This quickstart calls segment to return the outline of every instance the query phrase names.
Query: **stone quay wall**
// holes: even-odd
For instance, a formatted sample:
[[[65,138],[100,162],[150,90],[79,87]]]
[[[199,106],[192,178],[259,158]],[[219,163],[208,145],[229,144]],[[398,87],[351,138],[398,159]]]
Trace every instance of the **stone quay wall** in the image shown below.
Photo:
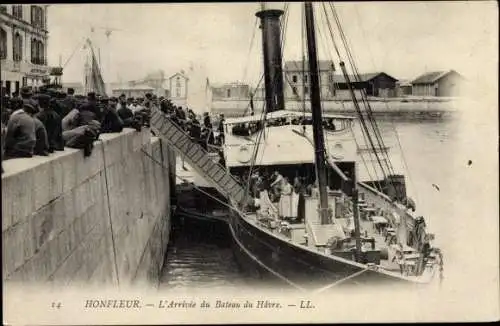
[[[117,286],[131,286],[141,283],[157,285],[163,264],[169,238],[171,213],[170,195],[175,188],[175,155],[165,142],[151,135],[149,128],[139,132],[127,129],[120,133],[100,135],[90,157],[84,158],[82,150],[66,148],[49,156],[7,160],[3,162],[4,172],[2,176],[2,208],[3,280],[11,284],[64,285],[87,284]]]

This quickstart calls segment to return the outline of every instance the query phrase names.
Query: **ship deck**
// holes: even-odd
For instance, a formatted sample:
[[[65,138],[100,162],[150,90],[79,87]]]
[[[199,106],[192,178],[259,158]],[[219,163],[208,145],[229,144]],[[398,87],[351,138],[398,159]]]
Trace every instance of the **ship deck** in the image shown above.
[[[309,249],[316,250],[324,254],[334,254],[330,249],[330,241],[332,237],[341,236],[344,230],[354,228],[353,219],[343,218],[335,218],[332,224],[321,224],[320,217],[317,210],[318,204],[318,199],[310,196],[305,196],[305,214],[306,218],[304,223],[289,223],[280,219],[277,215],[276,203],[273,203],[273,214],[263,214],[259,211],[244,214],[247,220],[258,227],[266,229],[287,242],[292,242],[296,245],[308,247]],[[371,247],[385,254],[381,257],[379,267],[390,272],[400,273],[400,265],[396,262],[392,262],[394,255],[386,239],[386,234],[395,231],[389,226],[377,230],[375,221],[371,218],[366,219],[360,219],[360,232],[363,243],[362,252]],[[376,211],[376,207],[369,207],[364,203],[360,203],[360,210]],[[355,243],[355,239],[348,236],[348,247],[354,247]],[[334,200],[336,195],[329,194],[329,202]],[[414,250],[408,247],[404,251],[410,252]]]

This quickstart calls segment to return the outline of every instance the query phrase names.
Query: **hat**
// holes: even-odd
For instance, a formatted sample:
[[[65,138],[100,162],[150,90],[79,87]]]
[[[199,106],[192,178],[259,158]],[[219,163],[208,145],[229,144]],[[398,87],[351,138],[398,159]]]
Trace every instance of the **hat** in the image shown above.
[[[88,111],[95,112],[95,106],[92,104],[87,102],[83,102],[79,107],[78,105],[78,110],[81,111]]]
[[[32,102],[34,101],[29,101],[29,100],[27,101],[23,101],[23,108],[27,113],[32,114],[36,113],[38,112],[38,108],[37,110],[35,103]]]
[[[52,97],[57,97],[57,90],[50,88],[48,89],[47,90],[47,94]]]
[[[23,100],[17,97],[15,97],[11,99],[10,100],[12,110],[17,110],[22,108],[23,106]]]
[[[32,95],[32,91],[31,87],[27,86],[23,87],[22,86],[20,93],[22,95]]]
[[[43,107],[43,108],[47,108],[49,105],[51,99],[50,96],[49,96],[45,94],[41,94],[37,95],[37,98],[39,105]]]

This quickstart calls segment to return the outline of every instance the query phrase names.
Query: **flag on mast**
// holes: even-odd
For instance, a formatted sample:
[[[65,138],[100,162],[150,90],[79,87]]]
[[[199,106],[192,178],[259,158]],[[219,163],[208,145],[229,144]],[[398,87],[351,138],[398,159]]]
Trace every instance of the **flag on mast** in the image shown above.
[[[106,95],[106,90],[105,85],[95,53],[91,43],[90,39],[87,39],[87,45],[90,50],[90,65],[87,77],[86,82],[85,88],[87,92],[94,92],[98,95]]]

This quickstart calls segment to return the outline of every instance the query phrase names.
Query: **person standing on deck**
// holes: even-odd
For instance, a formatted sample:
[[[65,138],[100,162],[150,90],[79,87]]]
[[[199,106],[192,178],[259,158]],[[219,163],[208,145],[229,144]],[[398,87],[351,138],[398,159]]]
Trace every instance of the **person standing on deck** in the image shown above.
[[[294,218],[294,212],[292,200],[293,188],[291,184],[289,183],[288,178],[284,178],[283,185],[281,191],[281,196],[279,202],[279,210],[280,216],[284,219],[289,219],[287,220]]]
[[[275,171],[273,175],[273,181],[270,186],[272,190],[273,198],[275,199],[279,198],[279,194],[283,181],[284,180],[282,175],[277,171]]]
[[[218,124],[219,140],[219,144],[222,145],[224,144],[224,123],[225,121],[224,114],[221,114],[219,120]]]
[[[305,216],[305,197],[306,191],[305,178],[299,178],[299,180],[297,180],[297,184],[295,188],[295,192],[298,194],[297,205],[297,222],[302,223],[304,222]]]

